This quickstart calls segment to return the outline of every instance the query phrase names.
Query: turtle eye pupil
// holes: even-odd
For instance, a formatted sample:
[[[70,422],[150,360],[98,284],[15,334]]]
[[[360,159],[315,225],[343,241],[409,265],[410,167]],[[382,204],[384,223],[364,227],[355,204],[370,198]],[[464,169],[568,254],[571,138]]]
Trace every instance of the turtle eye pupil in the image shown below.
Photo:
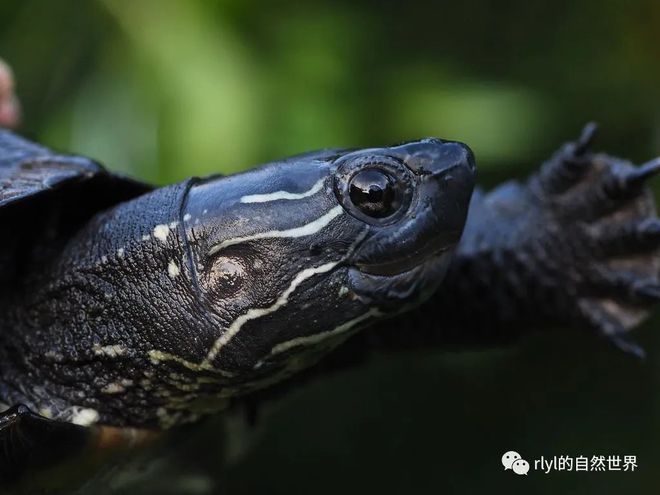
[[[366,169],[356,174],[352,179],[350,183],[349,194],[352,203],[365,214],[374,218],[381,218],[389,216],[395,212],[398,208],[399,204],[396,181],[388,174],[380,170],[374,169]]]

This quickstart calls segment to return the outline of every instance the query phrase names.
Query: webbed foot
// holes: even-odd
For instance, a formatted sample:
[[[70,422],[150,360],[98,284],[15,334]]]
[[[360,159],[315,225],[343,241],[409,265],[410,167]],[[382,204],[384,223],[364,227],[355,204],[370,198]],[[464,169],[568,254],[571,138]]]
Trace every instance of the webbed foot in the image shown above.
[[[558,251],[542,258],[549,261],[547,270],[552,271],[556,262],[565,270],[565,288],[575,303],[571,317],[606,336],[624,351],[643,357],[643,350],[627,338],[627,333],[643,321],[660,298],[660,221],[657,217],[653,196],[645,182],[660,171],[660,157],[638,166],[626,161],[603,154],[591,153],[590,148],[596,128],[595,124],[588,124],[577,142],[565,145],[530,181],[529,187],[543,205],[542,209],[551,213],[548,223],[549,237],[559,241],[544,246]]]

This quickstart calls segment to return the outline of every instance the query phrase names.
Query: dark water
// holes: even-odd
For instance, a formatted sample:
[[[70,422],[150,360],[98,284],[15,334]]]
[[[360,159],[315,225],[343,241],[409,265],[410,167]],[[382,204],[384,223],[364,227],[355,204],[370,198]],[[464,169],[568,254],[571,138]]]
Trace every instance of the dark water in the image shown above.
[[[557,334],[534,339],[512,349],[450,355],[433,353],[377,358],[365,369],[340,374],[302,389],[282,403],[266,423],[259,444],[226,474],[228,493],[306,493],[313,485],[315,493],[486,493],[654,493],[657,488],[657,465],[660,461],[657,396],[659,387],[660,339],[654,329],[657,319],[637,333],[650,354],[646,362],[639,362],[590,337]],[[507,450],[515,450],[528,460],[557,456],[636,455],[638,467],[635,471],[574,472],[552,472],[546,475],[532,469],[526,477],[504,470],[499,460]]]

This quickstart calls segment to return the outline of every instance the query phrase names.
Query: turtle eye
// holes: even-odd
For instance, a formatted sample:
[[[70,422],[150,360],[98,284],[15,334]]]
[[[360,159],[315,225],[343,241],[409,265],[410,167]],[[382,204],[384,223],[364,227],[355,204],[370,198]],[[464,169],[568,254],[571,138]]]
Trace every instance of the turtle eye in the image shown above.
[[[349,183],[349,196],[351,201],[361,212],[370,217],[375,218],[384,218],[389,216],[396,212],[401,205],[401,189],[397,181],[390,174],[378,169],[373,168],[363,170],[354,175]]]
[[[400,219],[406,212],[412,201],[415,181],[412,173],[399,159],[382,154],[370,153],[368,154],[348,155],[339,162],[334,184],[335,192],[340,203],[349,214],[369,224],[376,226],[386,226]]]

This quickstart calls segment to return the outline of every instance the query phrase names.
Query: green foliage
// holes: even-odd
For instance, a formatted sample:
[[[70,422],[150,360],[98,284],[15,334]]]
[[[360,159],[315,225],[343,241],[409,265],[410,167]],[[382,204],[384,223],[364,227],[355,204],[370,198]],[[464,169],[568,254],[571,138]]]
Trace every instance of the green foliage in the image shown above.
[[[289,1],[271,3],[191,0],[104,0],[92,2],[7,1],[1,7],[0,53],[15,67],[26,112],[25,130],[55,146],[93,155],[111,167],[161,183],[213,172],[231,173],[266,160],[315,148],[333,146],[365,146],[430,135],[462,140],[473,145],[487,179],[489,170],[520,172],[540,159],[559,142],[574,135],[587,119],[599,120],[604,128],[601,142],[614,151],[640,159],[650,156],[659,143],[660,79],[658,20],[660,9],[655,1],[622,2],[522,2],[441,2],[430,8],[422,3],[319,2],[302,5]]]

